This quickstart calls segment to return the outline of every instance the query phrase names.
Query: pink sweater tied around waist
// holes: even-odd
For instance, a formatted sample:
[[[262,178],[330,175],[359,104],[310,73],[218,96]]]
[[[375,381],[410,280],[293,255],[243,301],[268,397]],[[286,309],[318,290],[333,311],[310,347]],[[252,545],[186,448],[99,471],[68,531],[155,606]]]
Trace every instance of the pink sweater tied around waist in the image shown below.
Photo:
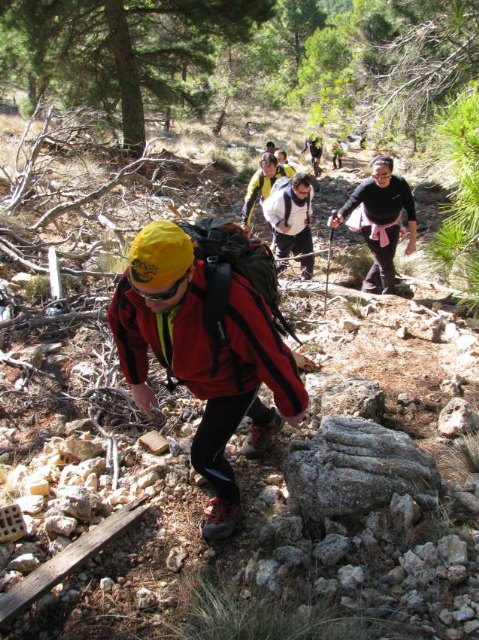
[[[369,219],[365,211],[363,203],[361,203],[352,213],[351,215],[345,223],[349,227],[351,231],[356,232],[360,231],[362,227],[371,226],[370,240],[379,241],[381,247],[384,247],[388,245],[390,241],[386,231],[387,228],[396,225],[400,225],[400,237],[403,238],[407,232],[401,224],[401,212],[398,216],[397,219],[390,223],[382,225],[376,224]]]

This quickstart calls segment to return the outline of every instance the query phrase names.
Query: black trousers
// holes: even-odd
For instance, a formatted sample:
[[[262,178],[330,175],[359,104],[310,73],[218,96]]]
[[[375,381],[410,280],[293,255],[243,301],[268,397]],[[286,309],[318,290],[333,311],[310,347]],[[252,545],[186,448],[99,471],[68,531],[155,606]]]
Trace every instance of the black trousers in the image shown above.
[[[394,259],[400,235],[400,225],[394,225],[385,229],[389,239],[389,244],[381,248],[379,240],[370,240],[371,226],[361,228],[361,230],[366,243],[374,256],[375,260],[365,279],[365,283],[382,289],[382,294],[394,294],[395,290],[395,277],[396,275],[394,263]]]
[[[273,232],[273,242],[275,246],[275,256],[277,260],[277,266],[279,273],[287,267],[287,263],[280,260],[286,258],[292,253],[293,255],[312,254],[313,250],[313,241],[310,227],[308,224],[299,234],[293,235],[283,234],[275,230]],[[303,277],[312,278],[314,269],[314,256],[310,255],[307,257],[299,259],[301,265]]]
[[[240,500],[240,494],[235,478],[232,466],[225,457],[225,448],[227,443],[236,430],[239,424],[245,415],[251,418],[257,426],[267,426],[276,413],[275,409],[266,407],[256,396],[257,390],[239,395],[216,398],[207,401],[203,418],[193,439],[191,450],[191,462],[195,470],[209,481],[220,498],[232,504],[237,504]]]
[[[315,154],[311,154],[311,163],[315,177],[320,177],[321,175],[321,170],[320,163],[322,155],[322,148],[321,150],[316,152]]]

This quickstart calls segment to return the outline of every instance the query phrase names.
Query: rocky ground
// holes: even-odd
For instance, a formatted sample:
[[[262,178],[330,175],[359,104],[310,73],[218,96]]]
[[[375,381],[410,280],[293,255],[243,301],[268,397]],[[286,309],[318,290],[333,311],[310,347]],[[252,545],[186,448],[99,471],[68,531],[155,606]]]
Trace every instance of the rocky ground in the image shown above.
[[[285,427],[272,451],[262,463],[243,460],[239,451],[248,426],[244,423],[228,447],[242,493],[244,517],[232,539],[209,546],[200,539],[198,526],[208,494],[188,465],[188,445],[203,408],[181,388],[172,398],[159,384],[163,374],[153,367],[153,379],[157,382],[163,406],[155,420],[145,421],[128,402],[105,321],[105,309],[114,285],[114,278],[91,276],[97,254],[90,249],[97,238],[114,246],[114,238],[131,233],[170,203],[169,214],[194,216],[216,197],[218,211],[238,214],[246,185],[232,185],[223,171],[170,158],[176,166],[164,174],[154,195],[139,179],[132,189],[147,194],[130,202],[127,189],[120,182],[103,208],[108,225],[95,208],[94,215],[58,220],[33,231],[39,210],[26,204],[19,216],[4,216],[1,233],[3,321],[0,326],[3,367],[0,374],[3,505],[20,504],[27,536],[0,545],[1,589],[6,593],[42,563],[118,509],[142,495],[151,503],[143,517],[19,616],[4,633],[4,639],[97,638],[166,638],[188,612],[196,576],[213,576],[245,602],[270,596],[284,605],[293,603],[306,616],[318,600],[329,599],[345,617],[359,614],[385,620],[387,627],[368,637],[456,638],[479,637],[478,547],[476,482],[460,452],[460,429],[475,428],[479,376],[476,325],[458,304],[453,292],[425,276],[406,279],[414,298],[361,295],[357,290],[363,277],[346,257],[361,250],[358,238],[341,228],[334,237],[327,299],[324,292],[329,232],[324,221],[362,178],[369,152],[351,151],[341,171],[324,171],[315,200],[314,236],[318,256],[315,277],[311,283],[300,282],[293,263],[282,284],[284,310],[294,318],[304,346],[298,349],[316,364],[315,371],[303,373],[312,399],[310,419],[297,434]],[[293,436],[311,442],[324,415],[375,418],[386,428],[410,435],[414,446],[432,456],[444,482],[437,493],[442,508],[432,512],[412,501],[346,516],[329,517],[318,526],[289,512],[283,462]],[[44,246],[70,237],[60,248],[73,278],[66,305],[29,300],[26,259],[45,264]],[[433,233],[439,220],[438,208],[447,196],[438,186],[428,184],[415,177],[422,246]],[[340,385],[354,380],[376,382],[384,397],[373,415],[364,395],[353,398]],[[156,457],[138,443],[138,437],[153,428],[172,438],[169,452]],[[120,463],[117,487],[112,486],[113,463],[106,454],[113,439]],[[195,195],[188,200],[171,197],[174,189]],[[256,233],[268,237],[257,213]],[[77,252],[90,253],[80,261],[67,256]],[[460,402],[447,414],[441,412],[450,402]],[[453,424],[447,419],[459,413],[462,419]]]

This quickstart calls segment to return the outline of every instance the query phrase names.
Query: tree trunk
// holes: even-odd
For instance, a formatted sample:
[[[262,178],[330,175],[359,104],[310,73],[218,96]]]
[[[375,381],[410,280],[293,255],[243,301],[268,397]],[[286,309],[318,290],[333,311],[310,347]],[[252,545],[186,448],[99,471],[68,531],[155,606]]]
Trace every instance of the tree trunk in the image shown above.
[[[123,148],[128,150],[135,157],[141,157],[146,147],[146,138],[143,103],[134,52],[132,47],[126,15],[123,4],[123,0],[105,0],[105,8],[110,36],[110,47],[116,63],[118,80],[120,84],[121,94],[123,137]]]
[[[299,35],[298,31],[295,31],[294,36],[295,63],[296,73],[298,73],[301,62],[301,48]]]
[[[227,108],[223,108],[219,117],[216,124],[212,130],[212,131],[215,136],[219,136],[220,133],[224,125],[225,119],[227,114],[226,109]]]
[[[168,105],[165,110],[164,130],[165,132],[169,132],[170,131],[171,123],[171,107],[172,106]]]

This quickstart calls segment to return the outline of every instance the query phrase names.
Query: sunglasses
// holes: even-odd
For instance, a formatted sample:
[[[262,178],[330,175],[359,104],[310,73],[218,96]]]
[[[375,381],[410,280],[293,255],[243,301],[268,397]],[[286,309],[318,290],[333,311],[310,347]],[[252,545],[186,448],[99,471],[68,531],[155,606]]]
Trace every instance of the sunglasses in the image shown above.
[[[144,299],[155,301],[165,301],[170,299],[174,297],[183,281],[188,277],[190,269],[165,292],[148,294],[138,289],[132,282],[128,275],[128,280],[133,290]]]

